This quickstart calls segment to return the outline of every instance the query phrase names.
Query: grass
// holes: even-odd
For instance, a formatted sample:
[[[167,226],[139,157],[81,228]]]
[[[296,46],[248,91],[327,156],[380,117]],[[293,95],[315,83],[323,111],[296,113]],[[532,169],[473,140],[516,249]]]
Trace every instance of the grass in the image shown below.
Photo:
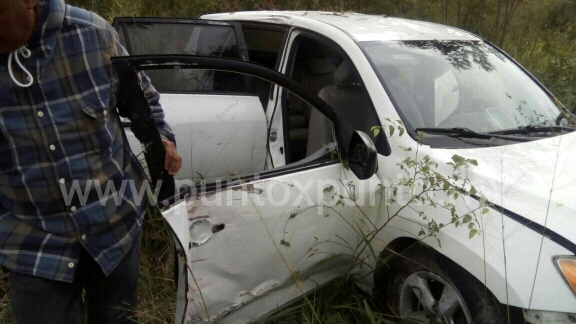
[[[173,242],[160,214],[149,213],[144,223],[143,232],[140,274],[138,292],[138,313],[139,323],[174,323],[174,313],[176,302],[176,287],[174,279],[174,255]]]
[[[376,324],[395,324],[394,317],[388,314],[377,311],[383,309],[388,309],[381,301],[366,294],[353,284],[352,280],[346,280],[343,278],[335,281],[323,288],[315,292],[311,293],[308,297],[314,307],[312,308],[306,303],[302,301],[297,302],[296,304],[279,311],[265,320],[264,324],[293,324],[308,323],[341,324],[367,323]]]
[[[0,274],[0,323],[15,323],[12,315],[11,306],[10,293],[9,286],[7,281],[8,279],[8,275],[2,271]]]

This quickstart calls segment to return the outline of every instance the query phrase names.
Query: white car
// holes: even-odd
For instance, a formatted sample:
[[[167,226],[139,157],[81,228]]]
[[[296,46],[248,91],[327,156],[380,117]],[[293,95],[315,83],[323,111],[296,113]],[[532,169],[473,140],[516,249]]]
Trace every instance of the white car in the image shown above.
[[[147,73],[161,93],[167,120],[177,135],[178,148],[185,161],[176,185],[187,185],[193,193],[163,209],[180,250],[177,323],[243,323],[257,321],[339,276],[352,273],[366,291],[383,290],[396,315],[415,323],[576,323],[576,134],[563,117],[573,118],[539,82],[507,55],[483,39],[462,30],[426,22],[349,13],[267,11],[209,15],[201,20],[124,18],[114,21],[122,41],[132,55],[143,55],[119,60]],[[435,189],[435,180],[447,183]]]

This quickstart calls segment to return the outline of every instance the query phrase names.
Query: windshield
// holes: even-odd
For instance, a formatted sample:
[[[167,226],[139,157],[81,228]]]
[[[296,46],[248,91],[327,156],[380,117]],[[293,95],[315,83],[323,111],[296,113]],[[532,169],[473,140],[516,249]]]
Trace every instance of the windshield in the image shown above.
[[[367,42],[360,44],[382,80],[387,91],[409,125],[414,128],[432,127],[443,128],[463,127],[478,132],[491,132],[529,126],[555,125],[560,111],[551,98],[525,73],[515,64],[489,45],[479,41],[435,41],[424,41]]]

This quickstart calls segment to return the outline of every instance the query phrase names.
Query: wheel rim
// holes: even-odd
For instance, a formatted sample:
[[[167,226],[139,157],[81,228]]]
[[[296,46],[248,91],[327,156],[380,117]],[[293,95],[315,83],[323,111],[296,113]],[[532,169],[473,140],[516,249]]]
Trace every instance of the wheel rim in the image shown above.
[[[399,307],[399,313],[402,319],[401,323],[406,324],[413,323],[472,324],[470,313],[463,298],[454,286],[436,274],[426,271],[414,272],[404,282],[401,289]]]

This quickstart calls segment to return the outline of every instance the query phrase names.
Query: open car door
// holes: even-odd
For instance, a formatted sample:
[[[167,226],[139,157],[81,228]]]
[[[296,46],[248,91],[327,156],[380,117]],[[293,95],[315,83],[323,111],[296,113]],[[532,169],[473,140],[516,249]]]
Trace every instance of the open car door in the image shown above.
[[[235,174],[252,174],[266,162],[247,158],[237,159],[243,152],[247,154],[249,148],[239,140],[245,136],[238,136],[266,126],[266,120],[261,113],[262,109],[252,78],[224,71],[193,69],[160,69],[146,71],[156,89],[161,95],[160,102],[166,115],[165,119],[176,135],[176,143],[180,153],[184,157],[183,165],[176,179],[210,182],[221,177],[223,169],[228,169],[229,161],[235,159]],[[240,25],[236,23],[216,21],[158,18],[116,18],[113,23],[119,35],[121,43],[131,55],[183,54],[227,58],[248,61],[248,54]],[[133,152],[137,155],[142,151],[140,144],[129,129],[130,122],[125,118],[123,122]],[[264,142],[253,144],[256,149],[264,146]],[[211,149],[215,146],[219,146],[219,150]],[[263,157],[262,153],[254,156]]]
[[[369,254],[363,238],[369,223],[375,224],[378,204],[368,200],[376,196],[379,182],[375,175],[377,164],[376,149],[370,138],[362,132],[356,131],[336,115],[333,109],[315,95],[285,76],[259,65],[238,60],[195,56],[165,56],[114,57],[113,63],[121,82],[137,82],[135,75],[141,71],[198,69],[220,71],[261,78],[301,98],[310,105],[323,121],[310,127],[331,127],[333,137],[316,152],[295,163],[278,167],[269,164],[265,169],[250,175],[240,175],[226,180],[204,181],[181,192],[176,180],[176,193],[169,206],[161,209],[174,237],[177,249],[178,302],[176,312],[176,323],[244,323],[256,320],[274,312],[281,307],[360,265]],[[271,141],[268,127],[238,140],[256,143]],[[143,102],[142,93],[135,90],[127,102]],[[264,150],[262,159],[266,160],[269,153]],[[215,144],[207,150],[219,150]],[[277,114],[282,115],[282,109],[278,109]]]

